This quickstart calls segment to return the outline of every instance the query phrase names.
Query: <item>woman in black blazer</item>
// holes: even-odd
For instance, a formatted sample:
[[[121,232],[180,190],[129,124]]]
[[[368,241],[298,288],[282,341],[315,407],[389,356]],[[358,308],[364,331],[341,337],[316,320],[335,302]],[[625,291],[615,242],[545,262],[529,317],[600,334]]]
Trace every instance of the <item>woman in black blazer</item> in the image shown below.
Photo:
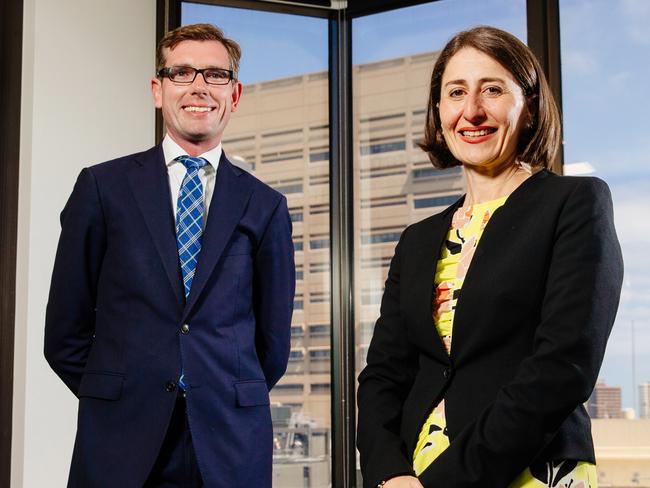
[[[606,184],[597,178],[557,176],[548,170],[560,143],[559,115],[542,71],[532,52],[513,36],[496,28],[480,27],[459,33],[444,47],[433,69],[423,148],[437,168],[463,165],[468,193],[445,211],[408,227],[401,236],[389,269],[380,314],[368,352],[367,365],[358,378],[358,445],[365,488],[473,488],[596,487],[595,461],[589,418],[583,406],[595,384],[618,304],[623,273],[622,257],[614,228],[611,198]]]

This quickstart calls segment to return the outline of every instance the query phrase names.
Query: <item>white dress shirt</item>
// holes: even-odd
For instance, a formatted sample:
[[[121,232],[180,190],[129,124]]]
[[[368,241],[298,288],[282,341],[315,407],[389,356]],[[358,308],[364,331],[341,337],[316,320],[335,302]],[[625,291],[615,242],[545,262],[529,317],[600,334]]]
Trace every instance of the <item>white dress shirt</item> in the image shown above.
[[[175,219],[178,211],[178,199],[182,182],[187,172],[186,168],[181,162],[175,160],[178,156],[187,155],[187,152],[178,145],[169,135],[166,134],[162,142],[162,147],[168,174],[171,198]],[[222,146],[220,142],[216,147],[198,156],[205,159],[209,162],[205,166],[199,169],[198,174],[204,190],[204,209],[203,228],[205,229],[210,204],[214,190],[217,169],[222,152]]]

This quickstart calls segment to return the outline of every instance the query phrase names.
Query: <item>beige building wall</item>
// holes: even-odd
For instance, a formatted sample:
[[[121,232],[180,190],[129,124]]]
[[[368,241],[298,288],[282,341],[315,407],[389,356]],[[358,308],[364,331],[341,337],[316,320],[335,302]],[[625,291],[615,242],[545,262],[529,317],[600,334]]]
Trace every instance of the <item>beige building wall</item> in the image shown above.
[[[619,419],[593,419],[592,424],[592,432],[596,449],[596,457],[600,488],[650,487],[650,419],[637,420]]]
[[[229,157],[252,169],[254,174],[286,195],[292,218],[298,277],[293,321],[292,354],[287,373],[273,391],[272,400],[280,404],[293,406],[295,411],[322,426],[330,426],[330,355],[329,168],[328,77],[324,72],[286,78],[245,86],[241,103],[224,137],[224,148]],[[379,310],[379,304],[390,259],[400,233],[410,223],[426,217],[446,206],[463,192],[460,171],[434,173],[426,156],[414,143],[423,137],[428,82],[436,53],[431,52],[354,67],[353,102],[355,234],[356,318],[356,362],[358,371],[364,366],[367,348]],[[434,205],[430,202],[437,197],[447,198]]]

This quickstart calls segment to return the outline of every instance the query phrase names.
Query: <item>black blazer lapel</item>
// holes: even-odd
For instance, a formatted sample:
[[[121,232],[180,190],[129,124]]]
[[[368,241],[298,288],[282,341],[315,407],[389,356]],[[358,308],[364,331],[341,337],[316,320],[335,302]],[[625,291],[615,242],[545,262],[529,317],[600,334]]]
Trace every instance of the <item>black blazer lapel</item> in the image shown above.
[[[238,177],[244,172],[231,164],[222,152],[217,171],[214,191],[209,210],[208,217],[202,241],[202,247],[191,289],[183,315],[184,320],[200,295],[243,213],[253,190]]]
[[[184,302],[177,247],[175,236],[175,225],[171,201],[168,175],[161,146],[156,146],[143,154],[135,162],[128,174],[128,178],[133,194],[145,221],[150,234],[161,259],[170,283],[179,304]]]
[[[453,360],[462,361],[467,345],[486,332],[477,330],[474,324],[479,322],[478,318],[484,304],[483,291],[494,286],[492,282],[494,278],[494,259],[504,252],[505,245],[518,230],[518,223],[530,217],[531,208],[543,204],[538,193],[532,190],[540,182],[552,174],[543,169],[529,178],[513,191],[504,204],[496,210],[485,227],[467,272],[458,298],[454,320],[452,355]]]
[[[414,281],[417,285],[410,288],[414,291],[413,301],[417,322],[425,325],[417,330],[421,344],[432,344],[432,355],[442,362],[449,362],[449,357],[438,334],[433,321],[434,279],[437,263],[441,249],[448,232],[454,212],[463,203],[464,197],[460,200],[439,214],[432,217],[429,225],[424,228],[422,234],[415,236],[413,253],[414,263]]]

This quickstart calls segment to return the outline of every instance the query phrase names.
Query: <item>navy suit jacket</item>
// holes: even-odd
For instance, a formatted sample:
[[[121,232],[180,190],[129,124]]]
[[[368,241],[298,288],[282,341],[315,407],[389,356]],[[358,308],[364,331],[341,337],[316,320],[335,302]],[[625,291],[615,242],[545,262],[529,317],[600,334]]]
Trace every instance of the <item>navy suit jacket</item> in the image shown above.
[[[189,298],[184,299],[167,171],[160,145],[149,150],[83,169],[61,216],[62,230],[56,257],[46,317],[45,354],[50,366],[79,399],[78,427],[69,480],[69,487],[141,487],[149,474],[162,444],[177,396],[174,388],[183,364],[187,389],[187,412],[198,464],[206,487],[271,487],[272,431],[268,392],[286,370],[290,344],[290,328],[295,282],[291,225],[285,197],[229,162],[224,154],[220,160],[201,251]]]
[[[413,474],[413,454],[421,427],[432,408],[444,398],[450,446],[418,477],[425,488],[503,488],[535,461],[568,459],[595,462],[589,418],[583,406],[594,387],[617,309],[623,276],[622,256],[614,227],[610,190],[602,180],[590,177],[561,177],[544,170],[527,179],[490,218],[478,245],[457,300],[451,352],[448,356],[431,320],[436,265],[455,210],[463,203],[462,199],[441,213],[408,227],[403,233],[390,266],[381,307],[363,372],[359,376],[358,403],[358,442],[365,488],[374,488],[381,480],[401,474]]]

